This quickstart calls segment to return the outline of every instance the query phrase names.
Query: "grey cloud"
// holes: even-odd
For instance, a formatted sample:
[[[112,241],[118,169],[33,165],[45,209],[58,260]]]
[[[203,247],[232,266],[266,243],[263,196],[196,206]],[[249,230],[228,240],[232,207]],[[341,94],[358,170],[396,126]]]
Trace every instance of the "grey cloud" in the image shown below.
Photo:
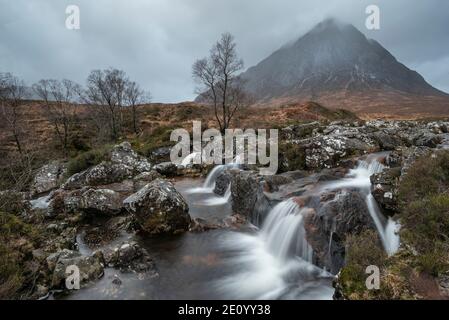
[[[225,1],[209,0],[135,0],[131,1],[113,0],[63,0],[59,1],[47,0],[34,1],[30,0],[0,0],[0,71],[12,71],[31,83],[43,78],[70,78],[83,84],[90,69],[113,66],[124,70],[144,87],[151,90],[155,101],[172,102],[192,99],[194,95],[194,86],[191,76],[191,65],[195,59],[207,54],[210,47],[223,31],[228,31],[234,34],[238,43],[238,48],[247,68],[255,64],[288,41],[294,40],[324,18],[332,16],[353,24],[369,37],[377,40],[389,50],[402,62],[421,73],[430,83],[442,90],[449,91],[449,21],[447,17],[449,2],[443,0],[411,1],[403,0],[321,0],[317,1],[289,0],[229,0]],[[365,9],[368,4],[378,4],[381,9],[381,31],[369,31],[364,27]],[[73,31],[65,29],[65,7],[70,4],[77,4],[81,11],[81,30]]]

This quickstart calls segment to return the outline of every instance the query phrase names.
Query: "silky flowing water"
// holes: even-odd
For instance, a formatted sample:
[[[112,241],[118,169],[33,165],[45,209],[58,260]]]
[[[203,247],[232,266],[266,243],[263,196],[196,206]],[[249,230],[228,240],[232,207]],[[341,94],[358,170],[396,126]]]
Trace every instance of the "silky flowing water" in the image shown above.
[[[249,224],[238,230],[220,229],[197,233],[189,232],[181,235],[156,238],[142,238],[125,234],[114,243],[133,238],[153,256],[159,276],[153,278],[149,274],[121,273],[116,269],[106,268],[104,277],[91,285],[69,295],[68,299],[331,299],[334,290],[331,285],[333,275],[312,264],[312,250],[306,240],[304,225],[304,215],[308,208],[300,208],[292,199],[286,199],[268,211],[261,224],[256,226]],[[211,172],[206,180],[185,179],[177,181],[175,185],[188,202],[191,216],[203,219],[209,222],[219,221],[231,214],[231,193],[229,187],[224,196],[214,195],[215,178],[224,170],[226,166],[218,166]],[[344,178],[331,183],[325,183],[317,187],[319,192],[331,189],[355,188],[365,195],[367,205],[388,254],[395,253],[399,245],[399,239],[396,234],[398,227],[392,220],[385,221],[369,191],[369,176],[382,170],[383,166],[373,158],[363,161]],[[121,285],[116,285],[111,281],[118,277],[121,281]]]

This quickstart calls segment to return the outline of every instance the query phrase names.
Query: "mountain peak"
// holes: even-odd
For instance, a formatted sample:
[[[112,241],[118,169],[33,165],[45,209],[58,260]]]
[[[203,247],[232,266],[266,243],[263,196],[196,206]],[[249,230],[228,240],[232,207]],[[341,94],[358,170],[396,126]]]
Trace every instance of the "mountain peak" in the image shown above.
[[[345,23],[333,17],[329,17],[318,23],[311,31],[323,31],[329,29],[343,29],[343,28],[352,26],[351,24]]]
[[[440,96],[445,94],[430,86],[419,74],[400,63],[383,47],[377,42],[366,38],[364,34],[351,24],[345,23],[333,18],[328,18],[319,23],[294,43],[282,47],[257,65],[247,70],[242,76],[247,82],[247,89],[260,101],[269,101],[275,99],[304,101],[309,100],[319,101],[320,97],[324,95],[330,96],[335,95],[346,97],[353,95],[362,96],[366,93],[377,91],[384,93],[399,93],[405,95],[429,95]],[[391,105],[396,104],[391,100]]]

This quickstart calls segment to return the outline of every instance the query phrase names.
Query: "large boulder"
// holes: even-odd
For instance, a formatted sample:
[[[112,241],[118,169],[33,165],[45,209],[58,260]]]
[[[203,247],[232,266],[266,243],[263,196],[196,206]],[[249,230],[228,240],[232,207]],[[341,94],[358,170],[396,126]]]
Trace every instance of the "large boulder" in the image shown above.
[[[90,256],[85,256],[75,251],[65,249],[51,255],[46,259],[48,270],[52,273],[51,282],[51,287],[57,289],[63,289],[65,285],[65,281],[68,275],[66,272],[67,268],[71,266],[75,266],[79,269],[80,275],[80,285],[82,286],[103,276],[104,272],[104,262],[103,255],[98,252]]]
[[[144,248],[140,247],[137,243],[132,241],[133,242],[125,242],[114,248],[114,250],[106,256],[106,260],[108,265],[113,267],[118,268],[123,272],[143,272],[151,270],[156,274],[155,270],[155,266],[153,261],[149,254]]]
[[[85,190],[81,195],[80,200],[80,205],[78,209],[84,212],[89,213],[98,213],[110,215],[118,214],[122,209],[122,198],[119,193],[112,190],[106,189],[90,189]]]
[[[310,169],[329,168],[337,166],[342,159],[351,156],[364,154],[374,149],[375,148],[373,144],[362,139],[362,135],[357,136],[356,132],[349,134],[348,132],[344,135],[337,130],[332,132],[332,135],[326,135],[314,138],[305,145],[306,153],[305,161],[306,167]]]
[[[118,165],[129,168],[135,173],[139,173],[151,170],[151,165],[146,158],[138,155],[132,148],[130,142],[124,142],[115,146],[111,153],[111,162]]]
[[[31,186],[31,190],[32,194],[39,194],[44,193],[59,187],[66,172],[66,166],[58,161],[54,161],[45,165],[39,169],[33,179]]]
[[[140,156],[133,150],[128,142],[123,142],[123,143],[114,147],[111,153],[110,161],[105,161],[82,172],[75,174],[68,179],[62,187],[67,190],[79,189],[85,186],[100,186],[120,182],[126,179],[131,179],[135,176],[143,172],[151,171],[151,164],[144,158]]]
[[[72,191],[60,190],[56,191],[50,201],[48,208],[48,214],[53,215],[68,212],[68,213],[79,212],[90,214],[99,214],[112,215],[119,214],[123,208],[123,196],[118,192],[108,189],[98,189],[86,187],[81,189]]]
[[[234,214],[240,215],[250,221],[257,226],[261,226],[267,213],[272,209],[272,204],[265,194],[264,190],[268,187],[264,180],[264,177],[259,175],[253,171],[247,171],[231,170],[229,171],[232,175],[231,182],[231,187],[232,209]]]
[[[363,231],[369,229],[375,229],[375,226],[370,215],[366,204],[364,195],[357,191],[349,190],[322,194],[319,204],[315,209],[310,209],[305,218],[305,225],[307,240],[313,249],[314,255],[314,263],[320,266],[324,266],[333,273],[338,272],[344,264],[345,254],[345,241],[347,236],[351,234],[358,234]]]
[[[173,234],[188,230],[191,220],[188,211],[188,205],[182,196],[169,181],[161,179],[157,179],[142,188],[137,193],[133,194],[124,200],[124,205],[127,210],[134,215],[142,230],[150,234]]]

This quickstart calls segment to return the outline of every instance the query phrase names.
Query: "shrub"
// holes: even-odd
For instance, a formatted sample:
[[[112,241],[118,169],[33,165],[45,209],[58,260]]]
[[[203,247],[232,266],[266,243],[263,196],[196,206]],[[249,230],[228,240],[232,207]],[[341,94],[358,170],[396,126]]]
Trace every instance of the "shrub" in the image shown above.
[[[401,237],[402,241],[413,247],[418,253],[413,263],[418,270],[437,277],[440,273],[449,270],[449,257],[448,253],[449,247],[449,151],[440,151],[434,156],[421,158],[411,167],[401,183],[399,189],[401,231]]]
[[[69,161],[67,168],[67,177],[80,172],[90,167],[98,164],[103,161],[107,160],[110,153],[110,146],[105,146],[100,148],[91,150],[80,154],[74,158]]]
[[[15,256],[13,252],[0,242],[0,300],[9,299],[14,298],[17,294],[23,284],[23,272],[19,266],[18,260]]]
[[[306,167],[306,156],[304,147],[297,144],[291,143],[281,143],[279,146],[279,168],[278,173],[297,170],[304,170]]]
[[[347,250],[346,255],[346,266],[341,270],[340,277],[340,282],[345,296],[353,298],[360,298],[366,294],[367,290],[365,282],[368,275],[365,272],[367,267],[371,265],[377,266],[380,268],[385,266],[387,257],[379,241],[377,233],[372,230],[367,230],[358,235],[351,235],[346,238],[346,246]]]
[[[169,126],[158,126],[153,130],[149,133],[145,133],[142,137],[132,143],[134,148],[141,154],[148,157],[156,149],[161,147],[172,146],[176,143],[171,141],[170,140],[170,136],[173,128]]]
[[[0,299],[11,299],[18,298],[21,290],[25,288],[28,280],[27,276],[32,272],[26,262],[30,257],[30,252],[33,247],[43,240],[44,232],[33,225],[25,222],[20,218],[12,214],[0,212]]]

